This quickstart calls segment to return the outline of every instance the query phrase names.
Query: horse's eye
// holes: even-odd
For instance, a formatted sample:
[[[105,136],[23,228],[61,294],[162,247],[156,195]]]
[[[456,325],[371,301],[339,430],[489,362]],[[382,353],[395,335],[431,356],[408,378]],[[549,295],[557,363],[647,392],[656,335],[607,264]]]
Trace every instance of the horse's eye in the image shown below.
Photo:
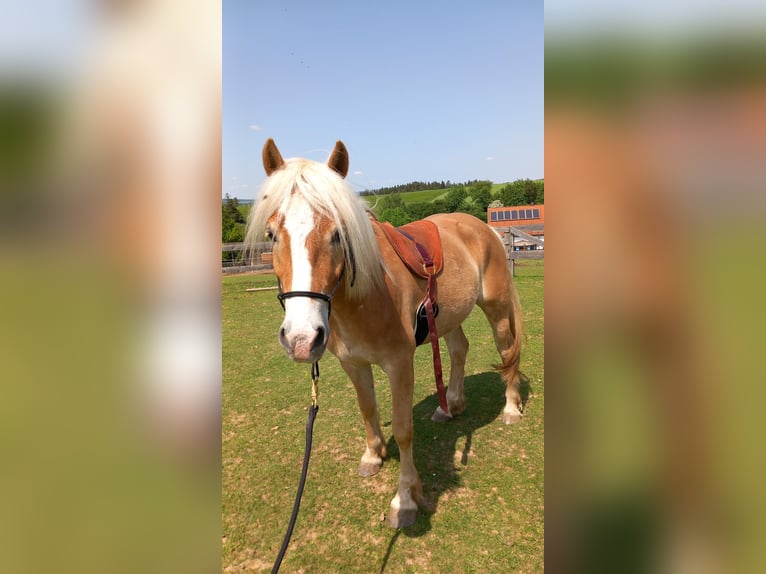
[[[339,244],[340,242],[340,235],[338,230],[336,229],[333,234],[331,238],[331,243],[334,244]]]
[[[273,229],[267,228],[265,234],[266,239],[272,241],[276,242],[276,239],[272,230]]]

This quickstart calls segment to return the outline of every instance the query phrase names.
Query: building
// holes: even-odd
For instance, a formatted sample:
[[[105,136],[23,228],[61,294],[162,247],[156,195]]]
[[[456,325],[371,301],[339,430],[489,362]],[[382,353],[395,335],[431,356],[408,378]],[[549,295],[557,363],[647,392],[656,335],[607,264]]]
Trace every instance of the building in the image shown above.
[[[499,234],[504,235],[500,228],[514,227],[544,241],[544,205],[524,205],[521,206],[489,207],[487,213],[487,223],[496,230]],[[539,248],[534,243],[517,239],[514,243],[514,248],[518,250]]]

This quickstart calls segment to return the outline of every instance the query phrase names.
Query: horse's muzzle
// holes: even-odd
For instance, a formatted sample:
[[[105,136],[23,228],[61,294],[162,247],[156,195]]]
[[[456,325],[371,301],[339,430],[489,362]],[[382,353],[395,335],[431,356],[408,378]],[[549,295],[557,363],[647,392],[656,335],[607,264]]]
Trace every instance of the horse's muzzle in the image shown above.
[[[327,331],[322,327],[308,331],[288,331],[284,325],[280,328],[279,335],[279,341],[291,359],[297,362],[308,363],[312,363],[317,361],[321,358],[325,351],[327,343]]]

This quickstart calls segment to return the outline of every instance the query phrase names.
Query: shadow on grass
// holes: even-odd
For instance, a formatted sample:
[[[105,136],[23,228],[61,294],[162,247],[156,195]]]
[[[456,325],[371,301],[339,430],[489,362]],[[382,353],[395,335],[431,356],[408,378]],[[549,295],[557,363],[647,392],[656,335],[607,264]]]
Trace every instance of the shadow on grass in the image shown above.
[[[414,436],[413,457],[423,485],[424,506],[419,511],[417,521],[412,526],[394,532],[388,546],[380,571],[384,572],[395,543],[401,533],[409,537],[420,537],[431,530],[431,518],[437,510],[439,498],[446,492],[462,485],[461,470],[468,464],[474,432],[479,429],[496,421],[501,424],[499,416],[505,405],[505,384],[495,371],[465,377],[465,388],[466,408],[464,412],[447,423],[437,423],[430,420],[438,405],[438,399],[435,393],[413,406]],[[399,460],[399,450],[394,438],[390,437],[387,446],[389,457]],[[530,393],[529,381],[522,377],[520,392],[524,405]],[[460,439],[464,439],[459,458],[456,454]]]

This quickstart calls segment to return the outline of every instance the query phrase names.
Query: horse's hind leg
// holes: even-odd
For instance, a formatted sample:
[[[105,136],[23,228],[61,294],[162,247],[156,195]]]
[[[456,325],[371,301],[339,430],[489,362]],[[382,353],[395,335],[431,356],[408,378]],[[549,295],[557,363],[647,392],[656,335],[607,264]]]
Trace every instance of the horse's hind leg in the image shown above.
[[[431,419],[436,422],[446,422],[452,417],[461,414],[465,409],[464,381],[466,360],[469,343],[460,325],[456,329],[444,335],[450,358],[450,376],[446,396],[450,415],[445,415],[439,406]]]
[[[522,399],[519,391],[520,379],[519,365],[520,361],[521,337],[521,321],[519,303],[512,304],[516,295],[509,290],[504,297],[493,300],[480,301],[479,305],[483,310],[492,328],[496,347],[502,358],[502,363],[496,366],[506,384],[506,401],[502,419],[505,424],[512,424],[520,421],[522,416]]]
[[[374,388],[374,380],[370,364],[361,364],[346,362],[340,362],[343,368],[353,382],[357,395],[359,407],[364,421],[366,436],[366,448],[359,465],[358,472],[360,476],[372,476],[378,472],[386,455],[386,447],[380,423]]]

